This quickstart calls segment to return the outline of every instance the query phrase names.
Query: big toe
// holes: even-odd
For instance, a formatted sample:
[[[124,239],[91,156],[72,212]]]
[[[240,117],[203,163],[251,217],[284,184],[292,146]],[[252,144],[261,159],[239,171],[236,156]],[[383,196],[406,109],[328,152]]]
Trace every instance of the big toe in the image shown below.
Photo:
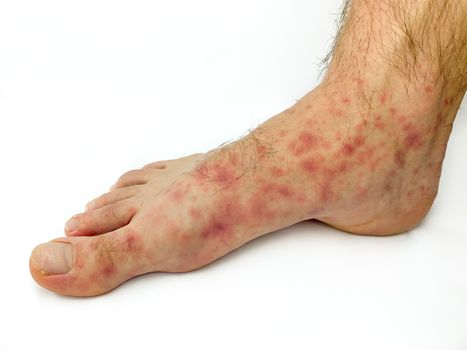
[[[89,296],[101,294],[111,290],[125,281],[135,276],[151,271],[150,264],[145,253],[145,246],[142,238],[127,227],[116,231],[99,236],[87,237],[71,237],[61,238],[38,246],[33,250],[30,260],[30,271],[36,282],[43,287],[59,294],[75,296]]]

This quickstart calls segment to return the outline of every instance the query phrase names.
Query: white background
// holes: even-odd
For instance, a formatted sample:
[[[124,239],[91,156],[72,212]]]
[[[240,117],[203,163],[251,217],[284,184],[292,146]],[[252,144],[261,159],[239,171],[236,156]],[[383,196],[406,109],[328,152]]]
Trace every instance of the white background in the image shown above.
[[[58,296],[38,287],[29,276],[28,265],[30,250],[37,244],[62,235],[64,220],[83,209],[84,202],[105,191],[121,173],[149,162],[204,151],[240,135],[277,112],[289,107],[319,81],[317,65],[330,47],[340,1],[271,0],[83,1],[0,0],[0,204],[1,208],[0,295],[0,350],[35,349],[255,349],[463,350],[467,349],[467,232],[464,221],[466,215],[467,177],[467,116],[464,108],[459,114],[448,151],[439,196],[429,217],[411,233],[387,238],[363,237],[345,234],[310,221],[260,238],[202,270],[184,274],[152,274],[137,278],[104,296],[84,299]]]

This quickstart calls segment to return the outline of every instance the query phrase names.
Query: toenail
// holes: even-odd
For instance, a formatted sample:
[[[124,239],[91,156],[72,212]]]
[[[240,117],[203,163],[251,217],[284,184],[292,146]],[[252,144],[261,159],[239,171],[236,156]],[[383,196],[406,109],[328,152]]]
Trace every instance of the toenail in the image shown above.
[[[33,251],[31,257],[31,266],[45,274],[63,274],[69,272],[71,269],[73,261],[73,249],[72,244],[60,242],[50,242],[37,246]]]
[[[78,230],[79,222],[78,216],[74,216],[67,222],[65,226],[66,230],[67,231],[69,232]]]

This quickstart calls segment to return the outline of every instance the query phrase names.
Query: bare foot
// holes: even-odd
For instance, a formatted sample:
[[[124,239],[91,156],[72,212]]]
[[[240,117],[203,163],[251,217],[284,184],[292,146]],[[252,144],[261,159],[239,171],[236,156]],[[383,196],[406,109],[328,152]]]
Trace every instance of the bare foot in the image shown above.
[[[442,84],[441,80],[418,79],[408,80],[379,65],[370,78],[357,70],[343,70],[340,65],[332,63],[329,72],[323,83],[292,107],[269,120],[246,137],[208,153],[195,155],[171,161],[153,163],[123,175],[110,192],[89,203],[86,212],[73,217],[66,225],[67,236],[39,246],[33,251],[30,262],[31,273],[39,285],[61,294],[85,296],[105,293],[132,277],[149,272],[163,271],[174,272],[189,271],[204,266],[257,237],[303,220],[316,219],[351,233],[378,235],[387,235],[405,232],[419,223],[429,210],[437,192],[442,163],[453,122],[464,92]],[[427,71],[419,67],[419,75],[427,76]],[[344,46],[342,55],[347,54]]]

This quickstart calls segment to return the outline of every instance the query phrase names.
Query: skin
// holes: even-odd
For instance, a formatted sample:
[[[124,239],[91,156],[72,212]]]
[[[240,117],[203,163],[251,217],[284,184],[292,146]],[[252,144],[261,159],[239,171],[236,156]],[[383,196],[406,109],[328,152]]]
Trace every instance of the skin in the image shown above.
[[[460,68],[453,57],[465,58],[465,45],[455,38],[451,55],[441,62],[434,60],[435,52],[415,52],[418,42],[424,42],[423,50],[434,50],[458,34],[421,37],[426,34],[418,28],[426,21],[422,14],[436,15],[426,1],[417,2],[417,11],[407,11],[409,2],[395,1],[398,11],[407,10],[406,15],[412,15],[411,47],[407,47],[407,33],[394,28],[396,7],[386,8],[388,1],[361,1],[346,6],[344,24],[336,42],[333,57],[322,83],[291,107],[270,119],[246,137],[205,154],[197,154],[179,159],[152,163],[122,175],[109,192],[90,202],[85,212],[70,219],[65,229],[67,237],[57,239],[58,247],[67,247],[67,254],[60,257],[51,256],[42,245],[33,252],[30,263],[32,276],[40,285],[60,294],[83,296],[102,294],[135,276],[156,271],[180,272],[193,270],[204,266],[257,237],[304,220],[316,219],[346,232],[369,235],[390,235],[405,232],[417,225],[428,212],[436,196],[444,155],[454,119],[465,92],[465,82],[454,77],[465,76],[465,66]],[[465,17],[465,3],[453,1],[462,9],[450,9],[451,30],[462,31],[460,24]],[[46,271],[43,266],[59,260],[67,269]],[[368,29],[360,34],[362,21],[380,35],[368,35]],[[412,64],[410,76],[401,70],[403,57],[407,65]]]

